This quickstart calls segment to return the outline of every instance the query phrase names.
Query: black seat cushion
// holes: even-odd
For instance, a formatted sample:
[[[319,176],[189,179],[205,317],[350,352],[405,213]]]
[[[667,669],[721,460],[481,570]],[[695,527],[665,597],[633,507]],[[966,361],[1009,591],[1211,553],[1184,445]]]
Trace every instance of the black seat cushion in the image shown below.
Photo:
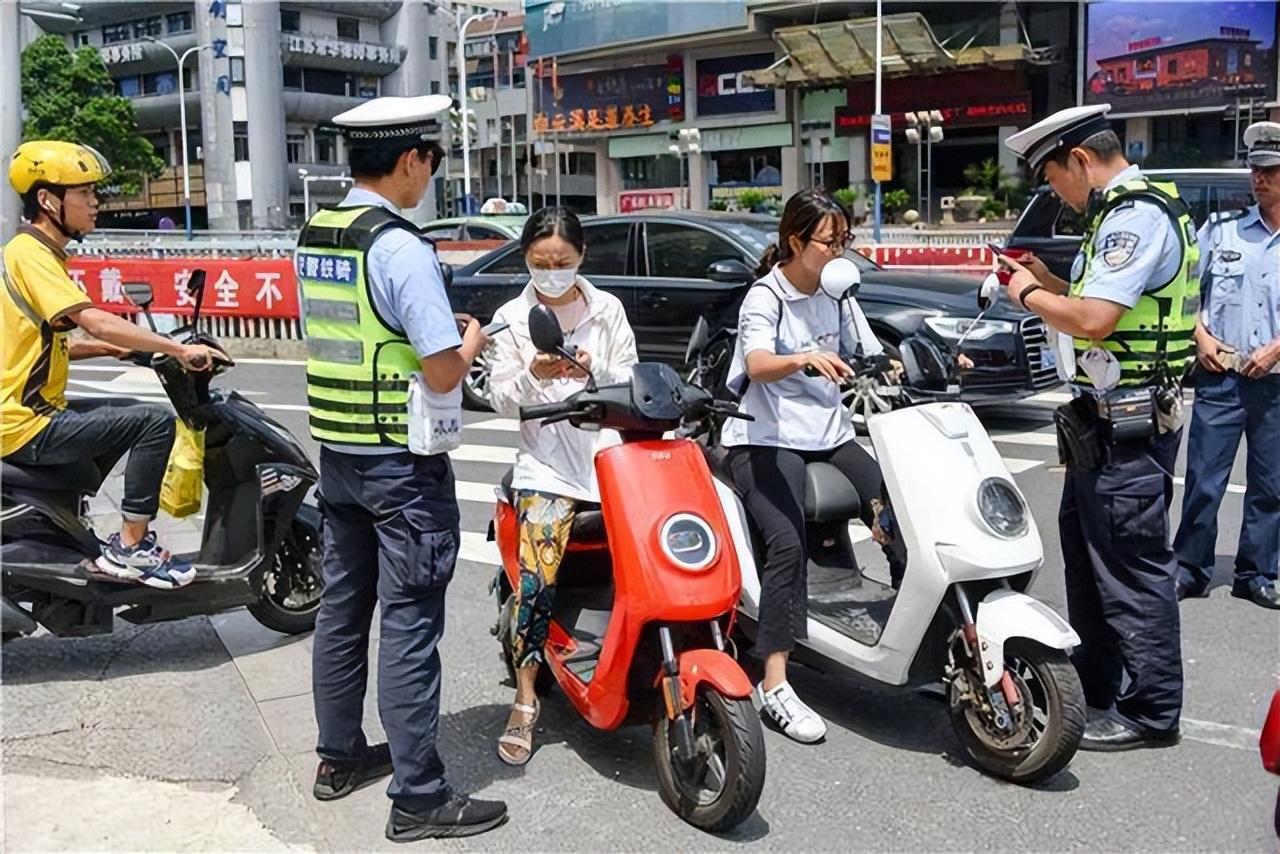
[[[104,479],[102,474],[91,460],[81,459],[70,463],[57,465],[19,465],[4,459],[0,465],[0,481],[7,488],[47,492],[78,492],[82,494],[91,494],[96,492]]]
[[[604,519],[598,503],[579,501],[570,534],[570,540],[577,542],[598,542],[606,539]],[[513,486],[514,469],[509,469],[502,478],[500,485],[504,498],[512,507],[516,507],[516,491]]]
[[[813,462],[806,465],[806,476],[804,509],[806,521],[819,522],[845,521],[857,517],[861,508],[861,502],[857,491],[840,470],[829,463]]]

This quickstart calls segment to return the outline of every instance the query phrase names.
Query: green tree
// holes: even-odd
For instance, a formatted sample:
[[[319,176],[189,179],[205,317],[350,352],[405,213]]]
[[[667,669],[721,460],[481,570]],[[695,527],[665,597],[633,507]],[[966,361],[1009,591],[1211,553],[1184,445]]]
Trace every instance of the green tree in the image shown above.
[[[156,177],[166,166],[149,141],[138,134],[133,107],[128,99],[118,95],[97,50],[91,47],[82,47],[73,54],[59,35],[45,35],[28,46],[22,56],[21,89],[26,115],[23,131],[23,139],[57,139],[89,145],[103,154],[114,168],[110,182],[123,195],[140,191],[143,177]]]

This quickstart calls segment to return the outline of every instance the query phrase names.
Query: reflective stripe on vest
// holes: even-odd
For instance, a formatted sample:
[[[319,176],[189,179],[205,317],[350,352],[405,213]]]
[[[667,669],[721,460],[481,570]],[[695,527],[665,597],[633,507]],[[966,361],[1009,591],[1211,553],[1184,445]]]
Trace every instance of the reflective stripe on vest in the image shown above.
[[[1199,306],[1198,289],[1193,276],[1199,257],[1193,221],[1174,184],[1152,182],[1145,178],[1136,178],[1107,191],[1101,211],[1088,223],[1082,242],[1083,264],[1070,285],[1070,296],[1080,297],[1095,252],[1094,236],[1106,216],[1123,202],[1140,199],[1159,205],[1174,224],[1179,238],[1181,262],[1174,277],[1159,288],[1142,294],[1135,306],[1122,315],[1113,332],[1101,341],[1073,338],[1077,369],[1072,383],[1092,387],[1092,381],[1080,366],[1083,353],[1097,346],[1108,350],[1120,364],[1120,386],[1136,386],[1178,382],[1193,363],[1195,356],[1194,335],[1195,321]]]
[[[418,358],[403,333],[380,317],[371,296],[367,274],[367,252],[379,235],[388,228],[404,228],[418,234],[413,224],[378,206],[320,210],[309,220],[300,237],[294,258],[308,348],[307,385],[311,432],[316,441],[346,444],[403,446],[407,444],[407,400],[410,375],[420,370]]]

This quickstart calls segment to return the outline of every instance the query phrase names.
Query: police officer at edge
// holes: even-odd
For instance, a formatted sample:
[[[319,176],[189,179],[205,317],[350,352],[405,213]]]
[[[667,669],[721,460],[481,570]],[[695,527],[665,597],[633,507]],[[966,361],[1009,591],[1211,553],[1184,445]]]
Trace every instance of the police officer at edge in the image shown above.
[[[1109,104],[1066,109],[1010,137],[1007,143],[1064,203],[1085,216],[1085,234],[1068,283],[1002,256],[1013,272],[1007,288],[1012,301],[1039,315],[1058,332],[1059,372],[1071,383],[1075,399],[1055,413],[1067,473],[1059,515],[1069,619],[1083,641],[1073,655],[1090,711],[1080,749],[1110,751],[1177,744],[1183,688],[1178,605],[1175,592],[1177,566],[1169,541],[1168,513],[1181,430],[1178,384],[1194,357],[1193,333],[1198,300],[1192,277],[1198,257],[1194,226],[1173,185],[1151,183],[1123,158],[1119,140],[1105,118]]]
[[[347,138],[354,186],[338,207],[317,212],[303,229],[295,258],[308,348],[307,378],[311,434],[322,445],[319,488],[324,519],[323,596],[314,634],[313,687],[320,760],[313,791],[319,800],[335,800],[389,773],[392,807],[385,833],[393,841],[474,835],[505,821],[506,804],[475,800],[450,790],[436,746],[441,680],[438,646],[444,629],[446,587],[453,574],[459,543],[459,512],[448,454],[418,455],[407,451],[410,376],[419,371],[429,390],[453,400],[474,358],[487,342],[474,319],[465,319],[462,334],[449,306],[441,267],[431,243],[399,211],[417,206],[442,160],[440,117],[451,105],[450,98],[440,95],[409,98],[387,97],[372,100],[333,118]],[[381,607],[377,689],[379,713],[389,744],[368,745],[362,725],[371,620],[376,605]]]
[[[1232,595],[1270,609],[1280,609],[1280,592],[1276,588],[1280,549],[1280,122],[1256,122],[1244,132],[1256,204],[1245,209],[1215,213],[1200,231],[1202,311],[1196,333],[1200,366],[1196,373],[1195,402],[1188,438],[1186,479],[1181,521],[1174,543],[1180,565],[1179,599],[1207,595],[1215,560],[1218,510],[1243,434],[1247,441],[1247,483]]]

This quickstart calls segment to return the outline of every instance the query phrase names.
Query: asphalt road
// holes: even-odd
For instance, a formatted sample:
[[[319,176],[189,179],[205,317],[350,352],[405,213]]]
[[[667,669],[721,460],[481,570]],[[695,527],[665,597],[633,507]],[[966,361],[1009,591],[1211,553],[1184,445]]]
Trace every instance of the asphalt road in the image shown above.
[[[729,837],[709,837],[679,822],[662,805],[654,788],[648,728],[594,733],[556,696],[547,700],[537,734],[538,753],[524,770],[507,768],[493,755],[511,697],[489,628],[493,622],[491,547],[483,541],[495,485],[513,458],[518,436],[511,421],[470,413],[463,446],[454,455],[464,534],[463,557],[449,594],[441,743],[450,775],[458,788],[508,800],[512,820],[497,832],[446,847],[485,850],[1020,850],[1275,850],[1270,817],[1276,787],[1257,761],[1257,730],[1276,679],[1280,632],[1276,614],[1228,597],[1225,589],[1183,606],[1183,652],[1187,682],[1181,746],[1122,755],[1079,754],[1068,770],[1040,789],[1019,788],[987,778],[961,759],[943,705],[918,695],[801,671],[792,681],[832,725],[825,743],[806,747],[767,732],[768,777],[758,813]],[[310,640],[276,636],[241,612],[140,629],[121,624],[113,636],[82,639],[29,638],[3,648],[6,849],[232,848],[255,850],[284,846],[336,851],[382,848],[387,802],[379,785],[327,806],[309,799],[315,733],[309,692]],[[1033,592],[1065,613],[1056,517],[1061,481],[1050,426],[1051,400],[982,413],[1032,509],[1044,539],[1046,563]],[[302,368],[274,361],[242,364],[226,378],[308,444]],[[159,389],[146,371],[109,364],[76,367],[71,388],[75,394],[158,395]],[[1225,496],[1220,524],[1218,583],[1228,582],[1243,498],[1237,487]],[[366,714],[371,737],[380,736],[372,697]],[[1242,458],[1231,483],[1244,484]]]

